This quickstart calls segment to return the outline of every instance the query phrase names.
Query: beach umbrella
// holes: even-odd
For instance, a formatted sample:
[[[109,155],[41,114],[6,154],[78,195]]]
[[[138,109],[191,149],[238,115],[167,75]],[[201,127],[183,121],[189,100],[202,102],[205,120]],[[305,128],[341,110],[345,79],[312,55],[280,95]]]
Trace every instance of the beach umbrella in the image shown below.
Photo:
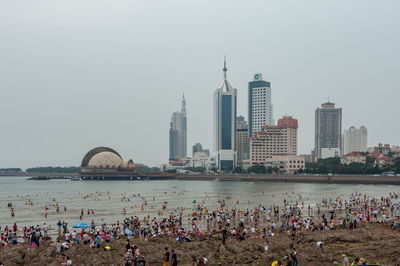
[[[376,214],[378,214],[378,212],[379,211],[375,210],[371,213]]]
[[[131,236],[132,236],[132,231],[128,229],[126,229],[125,232],[126,235]]]
[[[88,228],[92,226],[88,223],[80,222],[79,222],[75,224],[74,223],[73,228]]]

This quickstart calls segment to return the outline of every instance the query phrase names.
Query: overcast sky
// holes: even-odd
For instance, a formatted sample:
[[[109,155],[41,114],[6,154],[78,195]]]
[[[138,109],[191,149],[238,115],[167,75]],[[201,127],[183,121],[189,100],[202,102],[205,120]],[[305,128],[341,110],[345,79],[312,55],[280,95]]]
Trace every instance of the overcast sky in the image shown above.
[[[222,78],[223,56],[228,55],[228,78],[238,90],[238,115],[247,116],[247,84],[254,73],[260,72],[271,84],[275,121],[286,114],[299,119],[299,153],[310,153],[314,144],[314,110],[328,99],[343,109],[343,128],[367,126],[369,147],[378,143],[399,144],[400,54],[400,0],[276,1],[190,0],[130,1],[73,0],[63,1],[0,1],[0,167],[65,166],[78,166],[86,151],[97,146],[107,146],[115,149],[125,158],[155,166],[168,161],[168,131],[171,113],[180,108],[181,97],[185,92],[188,116],[188,155],[196,141],[213,150],[212,95]]]

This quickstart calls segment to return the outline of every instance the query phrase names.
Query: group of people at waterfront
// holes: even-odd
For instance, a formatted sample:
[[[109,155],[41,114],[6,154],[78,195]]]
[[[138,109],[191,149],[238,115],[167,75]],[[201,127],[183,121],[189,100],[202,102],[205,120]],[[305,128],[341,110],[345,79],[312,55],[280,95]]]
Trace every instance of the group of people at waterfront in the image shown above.
[[[398,230],[398,218],[400,214],[400,205],[397,199],[399,194],[393,193],[380,197],[374,197],[355,192],[348,197],[323,198],[318,205],[305,204],[301,196],[293,192],[283,199],[282,205],[272,205],[267,207],[261,204],[245,209],[240,209],[235,206],[238,202],[230,196],[214,198],[218,202],[219,208],[209,210],[203,202],[199,203],[193,200],[193,208],[190,214],[185,216],[183,207],[168,211],[168,202],[164,201],[159,206],[159,217],[133,215],[109,225],[103,222],[97,223],[93,221],[83,229],[72,228],[64,221],[59,221],[56,225],[58,229],[55,247],[61,265],[72,265],[72,260],[63,253],[73,245],[85,245],[95,249],[110,250],[110,242],[126,236],[125,255],[124,259],[127,265],[146,265],[146,260],[139,247],[132,244],[137,239],[144,239],[165,237],[176,239],[178,245],[201,238],[212,239],[217,235],[221,235],[221,244],[226,246],[226,240],[230,238],[240,242],[246,239],[263,239],[265,253],[270,249],[270,239],[278,232],[285,232],[295,242],[301,240],[307,231],[318,231],[344,229],[354,230],[362,223],[377,223],[390,224],[391,230]],[[1,228],[0,247],[7,248],[11,245],[16,245],[21,242],[29,242],[34,250],[40,247],[40,241],[42,237],[48,237],[49,226],[47,224],[25,227],[21,231],[15,222],[11,227],[5,226]],[[178,265],[178,256],[174,249],[166,247],[163,264]],[[298,255],[295,245],[291,245],[285,261],[290,261],[291,265],[298,265]],[[194,260],[193,265],[207,265],[208,258],[204,255]],[[317,252],[323,252],[324,243],[320,241],[315,243]],[[87,215],[94,214],[93,210],[87,209]],[[148,202],[143,198],[142,209]],[[170,212],[167,216],[160,216],[164,212]],[[81,219],[85,210],[81,209]]]

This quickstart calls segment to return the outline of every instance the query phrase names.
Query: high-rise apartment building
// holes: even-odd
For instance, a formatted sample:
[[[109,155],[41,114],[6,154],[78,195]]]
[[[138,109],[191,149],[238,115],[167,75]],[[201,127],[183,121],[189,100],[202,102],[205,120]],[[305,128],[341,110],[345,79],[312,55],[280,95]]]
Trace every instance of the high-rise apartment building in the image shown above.
[[[297,155],[297,137],[298,121],[290,116],[286,116],[278,120],[278,124],[275,126],[262,126],[262,130],[254,132],[254,136],[250,138],[250,158],[251,164],[263,164],[265,165],[269,160],[275,156],[288,155]]]
[[[363,126],[362,126],[358,129],[353,126],[348,129],[349,130],[344,130],[343,135],[343,153],[344,155],[354,151],[357,152],[366,152],[367,150],[367,133],[368,135],[367,129]]]
[[[342,148],[342,108],[335,108],[335,103],[328,102],[321,105],[322,108],[317,108],[315,112],[315,140],[314,155],[314,159],[325,158],[336,156],[340,156]]]
[[[170,124],[169,137],[169,160],[173,161],[174,160],[178,160],[187,157],[187,126],[186,107],[185,98],[183,95],[181,111],[173,112]]]
[[[214,93],[214,146],[217,153],[216,163],[219,170],[228,172],[233,170],[236,164],[236,121],[237,99],[237,91],[227,79],[227,71],[226,62],[225,60],[223,69],[224,75],[224,79]]]
[[[253,136],[253,132],[260,131],[262,126],[267,125],[274,125],[273,116],[273,109],[271,101],[271,87],[270,82],[262,80],[262,73],[254,74],[253,81],[248,82],[248,109],[249,137]]]
[[[248,153],[249,151],[249,146],[248,129],[248,125],[243,116],[238,116],[236,119],[236,140],[237,158],[237,162],[239,163],[246,159],[249,159]]]

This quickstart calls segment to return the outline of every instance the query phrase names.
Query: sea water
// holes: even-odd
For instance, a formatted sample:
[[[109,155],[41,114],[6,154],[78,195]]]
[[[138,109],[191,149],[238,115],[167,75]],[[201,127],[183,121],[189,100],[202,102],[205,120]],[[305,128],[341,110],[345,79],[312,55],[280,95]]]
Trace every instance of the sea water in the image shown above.
[[[77,222],[114,223],[119,219],[120,223],[127,216],[137,216],[141,218],[148,215],[152,217],[167,217],[170,213],[177,214],[182,211],[185,219],[199,204],[211,211],[221,206],[218,201],[225,200],[228,209],[235,207],[242,210],[251,209],[260,205],[268,208],[273,205],[282,206],[284,198],[291,203],[303,203],[306,209],[310,204],[315,210],[323,198],[334,201],[337,197],[348,199],[351,194],[357,192],[373,196],[388,196],[390,192],[399,194],[400,186],[388,185],[315,184],[303,183],[258,182],[198,181],[180,181],[176,180],[156,181],[71,181],[66,179],[41,181],[30,180],[26,177],[0,177],[0,223],[2,227],[16,223],[21,230],[23,226],[33,226],[47,224],[54,229],[59,220],[68,222],[69,226]],[[12,218],[8,202],[15,210],[15,216]],[[87,215],[87,209],[94,209],[94,214]],[[167,202],[166,209],[162,210],[163,202]],[[60,211],[56,212],[55,204],[59,205]],[[80,215],[83,208],[84,214],[80,221]],[[32,206],[26,203],[32,201]],[[45,205],[50,209],[45,211]],[[127,213],[124,217],[124,207]],[[68,211],[63,211],[65,206]],[[160,216],[158,211],[163,211]],[[47,211],[48,217],[44,218]]]

